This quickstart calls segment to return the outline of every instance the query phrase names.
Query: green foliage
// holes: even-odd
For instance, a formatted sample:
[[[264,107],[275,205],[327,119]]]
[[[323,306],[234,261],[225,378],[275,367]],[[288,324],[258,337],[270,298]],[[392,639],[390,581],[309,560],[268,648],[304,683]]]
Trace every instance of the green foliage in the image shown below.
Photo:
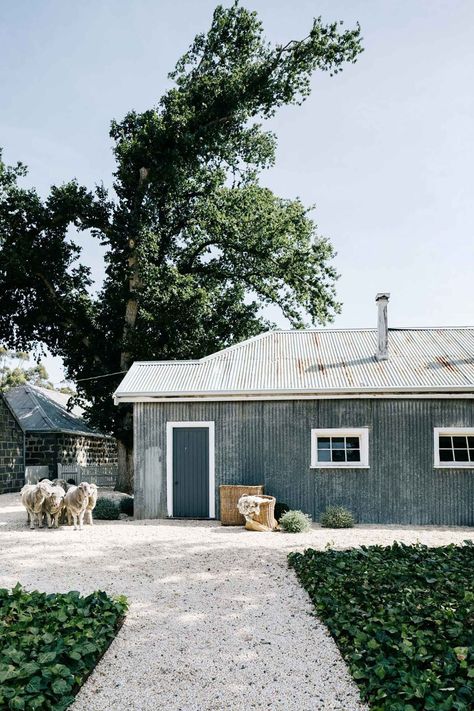
[[[290,510],[290,508],[286,503],[280,502],[277,501],[275,505],[274,514],[275,519],[279,522],[279,520],[283,514]]]
[[[322,527],[331,528],[352,528],[355,522],[352,513],[343,507],[335,506],[329,506],[320,518],[320,523]]]
[[[363,699],[369,702],[372,711],[469,711],[474,708],[474,546],[470,540],[463,546],[452,545],[436,548],[419,545],[409,546],[397,543],[389,547],[374,546],[345,551],[331,550],[324,552],[308,549],[304,554],[290,553],[289,561],[314,603],[316,612],[332,633],[361,691]]]
[[[119,503],[121,513],[123,513],[129,516],[134,516],[134,501],[133,497],[125,497],[120,500],[120,505]]]
[[[264,305],[275,304],[295,327],[329,321],[339,309],[334,286],[337,276],[331,262],[333,251],[330,242],[319,235],[307,209],[299,200],[279,197],[258,183],[259,174],[275,162],[276,137],[261,125],[282,106],[301,103],[309,94],[311,75],[317,70],[339,73],[345,63],[354,63],[361,51],[360,27],[350,30],[315,19],[305,39],[272,46],[265,40],[261,23],[255,14],[236,4],[216,7],[208,33],[197,36],[170,76],[174,84],[153,107],[141,113],[133,111],[110,125],[116,163],[113,200],[103,187],[90,191],[73,181],[53,189],[44,201],[35,190],[20,187],[26,172],[22,163],[10,168],[0,161],[0,341],[20,350],[43,342],[53,355],[62,356],[70,381],[126,370],[134,360],[199,358],[261,332],[270,325],[260,313]],[[123,375],[79,382],[80,395],[93,425],[117,436],[124,445],[131,445],[131,407],[114,407],[111,395]],[[88,229],[106,248],[106,278],[100,293],[92,293],[90,270],[80,262],[82,233]],[[122,480],[117,486],[129,491]]]
[[[26,593],[18,583],[11,592],[0,588],[0,709],[26,709],[62,711],[73,702],[75,694],[115,636],[119,625],[127,610],[126,597],[111,598],[99,591],[83,597],[77,592],[62,594],[47,594],[36,591]]]
[[[120,513],[120,508],[119,504],[115,501],[111,499],[101,497],[97,499],[96,505],[93,511],[93,518],[100,520],[118,520]]]
[[[21,351],[17,352],[0,347],[0,392],[4,392],[12,388],[27,384],[30,384],[49,389],[54,389],[52,385],[45,367],[40,363],[29,367],[25,367],[29,360],[29,354]]]
[[[289,510],[280,517],[279,522],[282,529],[286,532],[292,533],[305,532],[311,528],[311,523],[312,521],[310,516],[298,510]]]

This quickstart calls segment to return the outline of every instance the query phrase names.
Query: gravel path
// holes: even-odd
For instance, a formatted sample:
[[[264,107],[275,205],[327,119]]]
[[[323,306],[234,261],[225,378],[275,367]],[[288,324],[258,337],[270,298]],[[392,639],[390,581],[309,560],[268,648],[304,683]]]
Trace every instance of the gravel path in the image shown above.
[[[362,526],[352,530],[332,531],[315,527],[308,534],[254,533],[235,528],[225,528],[213,522],[155,521],[99,522],[81,532],[70,529],[29,531],[16,494],[0,496],[0,587],[12,587],[18,580],[26,587],[52,592],[75,589],[85,593],[100,588],[111,594],[127,594],[131,607],[123,628],[98,667],[81,690],[71,711],[133,710],[150,711],[161,708],[176,711],[238,711],[253,709],[313,711],[353,711],[365,709],[336,647],[322,624],[312,616],[310,602],[286,564],[286,554],[291,550],[331,545],[342,547],[399,540],[437,545],[473,538],[473,529],[416,527]]]

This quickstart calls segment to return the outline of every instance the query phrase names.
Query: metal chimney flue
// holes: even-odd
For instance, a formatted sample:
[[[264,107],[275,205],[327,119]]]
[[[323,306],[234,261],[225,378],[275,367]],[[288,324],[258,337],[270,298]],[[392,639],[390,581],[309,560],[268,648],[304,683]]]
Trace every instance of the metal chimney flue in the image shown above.
[[[387,312],[388,302],[390,297],[390,293],[378,293],[375,298],[378,308],[377,342],[377,347],[376,358],[378,361],[387,360],[389,356],[388,353],[388,319]]]

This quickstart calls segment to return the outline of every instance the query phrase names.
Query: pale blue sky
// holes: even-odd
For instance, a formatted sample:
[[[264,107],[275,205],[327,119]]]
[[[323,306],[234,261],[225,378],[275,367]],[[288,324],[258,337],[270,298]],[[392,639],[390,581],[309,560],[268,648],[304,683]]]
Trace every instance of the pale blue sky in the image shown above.
[[[311,98],[301,107],[284,108],[270,124],[280,139],[276,166],[263,177],[264,182],[283,197],[301,197],[306,204],[317,203],[315,218],[322,233],[331,239],[337,251],[336,266],[341,275],[337,290],[344,309],[333,326],[359,327],[376,325],[375,292],[390,290],[389,325],[473,325],[474,208],[473,191],[474,151],[474,72],[474,0],[292,0],[249,0],[245,5],[258,11],[270,41],[283,42],[306,35],[314,15],[328,20],[343,19],[348,27],[360,20],[366,52],[339,76],[315,75]],[[110,185],[113,163],[107,131],[111,117],[120,119],[128,109],[144,110],[154,104],[169,84],[166,75],[197,32],[206,31],[215,2],[206,0],[18,0],[0,3],[0,140],[7,161],[22,160],[30,166],[30,181],[44,193],[50,185],[75,177],[89,187],[101,180]],[[86,242],[87,257],[98,280],[102,272],[100,250]],[[62,377],[58,362],[48,359],[47,365],[55,381]]]

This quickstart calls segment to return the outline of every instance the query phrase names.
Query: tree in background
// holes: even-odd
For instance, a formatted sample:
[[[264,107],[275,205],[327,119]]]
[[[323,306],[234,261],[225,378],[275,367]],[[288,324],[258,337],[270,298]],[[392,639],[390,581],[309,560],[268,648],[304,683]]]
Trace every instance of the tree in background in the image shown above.
[[[49,389],[54,389],[45,367],[41,364],[37,364],[33,366],[29,365],[30,358],[28,353],[11,351],[0,346],[0,392],[4,392],[12,388],[27,384],[30,384]]]
[[[59,388],[54,386],[51,382],[47,371],[45,367],[41,362],[31,366],[30,354],[20,351],[12,351],[6,348],[0,346],[0,392],[4,392],[12,388],[28,384],[64,393],[64,394],[75,395],[75,391],[66,386]]]
[[[259,184],[259,174],[275,162],[276,137],[261,125],[283,105],[300,104],[309,94],[311,76],[316,69],[338,73],[345,62],[355,62],[361,50],[359,27],[344,31],[338,22],[326,25],[316,18],[306,38],[273,47],[266,42],[258,16],[235,3],[230,8],[216,7],[209,32],[197,36],[170,76],[175,84],[154,107],[142,113],[131,112],[110,127],[116,161],[113,195],[100,186],[91,191],[73,181],[52,189],[45,200],[19,184],[27,172],[21,163],[11,168],[0,162],[0,340],[12,348],[28,350],[40,342],[63,358],[68,379],[77,381],[92,424],[117,436],[119,443],[119,488],[128,492],[132,485],[132,454],[131,412],[127,406],[113,407],[111,395],[123,375],[95,378],[128,369],[135,359],[196,359],[261,332],[270,325],[261,315],[262,305],[276,304],[295,328],[330,321],[339,308],[334,287],[333,250],[328,240],[320,237],[306,207],[297,199],[282,198]],[[90,271],[81,261],[80,232],[89,229],[106,248],[106,278],[100,291],[92,296]],[[75,226],[78,237],[70,239],[70,226]]]

